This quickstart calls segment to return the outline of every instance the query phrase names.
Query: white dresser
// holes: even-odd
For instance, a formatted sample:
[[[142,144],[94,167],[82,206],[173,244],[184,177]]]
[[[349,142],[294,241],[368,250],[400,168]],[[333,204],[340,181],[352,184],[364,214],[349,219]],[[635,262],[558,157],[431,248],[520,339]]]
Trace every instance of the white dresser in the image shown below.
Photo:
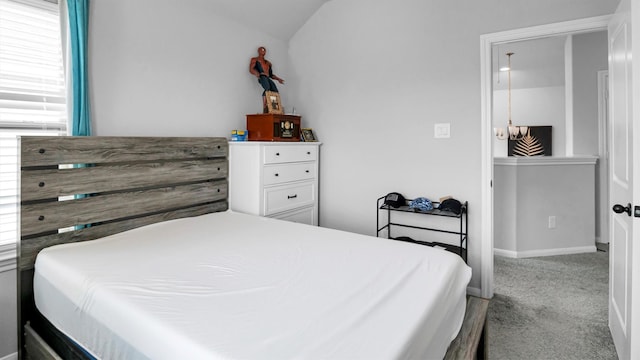
[[[243,142],[229,142],[229,206],[231,210],[318,226],[318,184],[319,152],[320,142],[269,142],[245,141]]]

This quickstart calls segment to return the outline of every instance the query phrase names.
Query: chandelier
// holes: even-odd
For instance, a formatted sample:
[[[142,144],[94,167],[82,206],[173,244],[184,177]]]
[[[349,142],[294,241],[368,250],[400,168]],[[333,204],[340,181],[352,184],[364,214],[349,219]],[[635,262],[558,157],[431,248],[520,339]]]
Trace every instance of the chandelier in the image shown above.
[[[498,139],[503,140],[507,138],[507,135],[510,140],[519,140],[526,136],[528,131],[528,126],[514,126],[512,122],[511,111],[511,56],[515,53],[511,52],[505,53],[508,57],[508,66],[506,70],[508,74],[508,120],[507,133],[505,133],[504,128],[495,128],[495,134]]]

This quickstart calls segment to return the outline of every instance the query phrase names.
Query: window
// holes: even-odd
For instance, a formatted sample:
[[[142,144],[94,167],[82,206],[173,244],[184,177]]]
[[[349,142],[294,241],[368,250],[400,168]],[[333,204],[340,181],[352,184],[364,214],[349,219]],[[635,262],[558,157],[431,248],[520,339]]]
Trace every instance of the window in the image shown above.
[[[58,4],[43,0],[0,0],[0,251],[5,247],[14,247],[17,240],[17,230],[18,166],[17,135],[45,135],[58,136],[67,134],[66,94]]]

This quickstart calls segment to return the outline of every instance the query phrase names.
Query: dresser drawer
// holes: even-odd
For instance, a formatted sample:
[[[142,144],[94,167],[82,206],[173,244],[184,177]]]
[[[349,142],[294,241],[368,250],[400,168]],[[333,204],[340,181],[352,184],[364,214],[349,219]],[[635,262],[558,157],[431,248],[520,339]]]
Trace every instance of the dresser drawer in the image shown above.
[[[310,225],[316,225],[317,227],[316,221],[317,217],[315,213],[315,207],[307,207],[305,208],[286,212],[275,215],[272,217],[274,218],[282,220]]]
[[[264,167],[263,180],[264,185],[271,185],[294,181],[315,179],[315,170],[316,168],[315,163],[291,163],[287,164],[269,165]]]
[[[309,161],[313,161],[317,160],[317,146],[303,145],[298,146],[266,146],[264,150],[264,164],[269,164],[293,162]]]
[[[231,141],[229,145],[229,209],[240,212],[317,225],[318,221],[318,196],[320,149],[321,142],[313,142]]]
[[[268,215],[277,213],[308,205],[314,204],[316,191],[314,182],[307,182],[300,184],[267,188],[264,189],[264,205],[265,215]]]

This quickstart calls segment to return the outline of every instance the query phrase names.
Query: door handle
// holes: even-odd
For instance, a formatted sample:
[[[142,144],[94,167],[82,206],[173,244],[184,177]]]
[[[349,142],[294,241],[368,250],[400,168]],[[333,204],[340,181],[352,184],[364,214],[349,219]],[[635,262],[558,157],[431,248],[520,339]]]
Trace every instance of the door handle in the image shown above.
[[[619,214],[625,212],[629,215],[627,216],[631,216],[631,204],[629,203],[625,208],[624,206],[619,204],[615,204],[612,209],[613,209],[614,212]]]

